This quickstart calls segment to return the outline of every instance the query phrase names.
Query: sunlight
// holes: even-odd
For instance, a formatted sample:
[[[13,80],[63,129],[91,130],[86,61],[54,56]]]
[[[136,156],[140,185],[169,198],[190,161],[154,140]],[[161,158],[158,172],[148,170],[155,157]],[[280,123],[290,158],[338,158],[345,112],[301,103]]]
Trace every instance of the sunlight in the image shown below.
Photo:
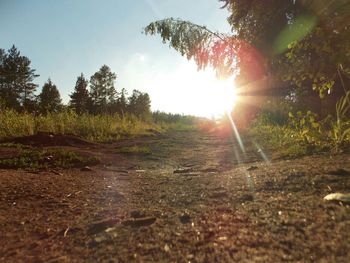
[[[213,70],[209,69],[202,71],[198,71],[196,65],[192,62],[186,61],[177,68],[173,70],[160,69],[158,74],[149,77],[149,81],[145,82],[145,90],[149,92],[152,98],[152,102],[164,111],[169,112],[176,112],[210,118],[219,118],[225,115],[226,112],[231,111],[235,104],[237,98],[235,85],[233,78],[225,79],[218,79]],[[152,109],[157,110],[158,108]]]
[[[195,101],[192,106],[199,114],[206,117],[219,118],[227,113],[232,111],[236,102],[236,92],[233,79],[218,79],[209,72],[205,72],[203,79],[200,83],[200,89],[197,88],[195,93],[193,97],[197,97]],[[187,75],[187,82],[195,86],[198,83],[193,83],[193,81],[198,81],[197,77],[192,75]]]
[[[219,80],[216,81],[214,89],[215,91],[212,98],[213,100],[211,107],[213,111],[213,115],[217,117],[219,117],[227,113],[229,114],[233,109],[236,103],[237,98],[236,87],[234,86],[234,82],[232,78],[229,79]]]

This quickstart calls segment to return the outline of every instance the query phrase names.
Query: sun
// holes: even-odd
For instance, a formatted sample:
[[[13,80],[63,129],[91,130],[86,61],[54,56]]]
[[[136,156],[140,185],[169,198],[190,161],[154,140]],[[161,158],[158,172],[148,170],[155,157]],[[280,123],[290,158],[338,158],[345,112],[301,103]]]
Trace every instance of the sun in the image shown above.
[[[228,113],[232,111],[237,101],[237,97],[236,88],[232,79],[225,79],[223,80],[218,80],[214,82],[217,82],[213,86],[213,102],[211,106],[213,113],[215,117],[220,117],[226,113]]]
[[[197,66],[193,63],[184,63],[175,70],[169,71],[160,70],[158,74],[149,79],[147,89],[150,93],[153,102],[156,107],[152,110],[160,110],[162,111],[209,118],[213,118],[217,119],[232,111],[238,99],[234,78],[222,79],[217,78],[214,70],[209,69],[198,71]]]
[[[237,101],[237,95],[235,86],[233,78],[225,79],[219,79],[211,75],[206,78],[205,76],[203,83],[202,81],[199,91],[197,88],[197,95],[196,93],[197,101],[191,106],[197,111],[199,115],[210,118],[220,118],[226,114],[232,111]]]

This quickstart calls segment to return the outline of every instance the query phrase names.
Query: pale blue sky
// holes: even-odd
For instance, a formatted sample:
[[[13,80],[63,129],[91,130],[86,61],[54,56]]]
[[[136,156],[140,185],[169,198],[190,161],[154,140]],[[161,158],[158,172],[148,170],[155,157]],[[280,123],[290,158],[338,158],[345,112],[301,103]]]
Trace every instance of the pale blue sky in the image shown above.
[[[64,102],[68,102],[70,94],[73,90],[77,76],[82,72],[88,78],[104,64],[109,65],[118,76],[116,87],[118,91],[124,88],[128,90],[137,89],[150,93],[153,109],[174,112],[208,116],[211,112],[205,112],[193,106],[193,100],[195,96],[203,92],[202,86],[206,83],[212,81],[213,75],[210,70],[205,73],[196,71],[194,63],[188,62],[176,52],[162,43],[159,37],[147,36],[141,33],[143,28],[155,20],[168,17],[180,18],[204,25],[212,29],[225,32],[229,31],[229,26],[226,21],[227,11],[220,9],[220,3],[216,0],[73,0],[0,0],[0,48],[9,49],[13,43],[18,47],[22,54],[30,58],[33,66],[41,76],[36,81],[39,85],[38,92],[49,76],[58,87]],[[198,97],[205,108],[207,94],[203,98]],[[189,94],[185,100],[183,93]]]

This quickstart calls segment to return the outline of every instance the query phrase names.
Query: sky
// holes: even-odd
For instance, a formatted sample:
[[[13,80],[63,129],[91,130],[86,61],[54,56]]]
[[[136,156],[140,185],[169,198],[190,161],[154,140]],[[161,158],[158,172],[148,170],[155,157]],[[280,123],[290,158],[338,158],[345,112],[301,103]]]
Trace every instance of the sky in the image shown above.
[[[38,93],[49,77],[57,85],[64,103],[69,103],[69,94],[73,92],[77,77],[82,73],[88,78],[104,64],[108,65],[117,75],[116,88],[119,92],[123,87],[130,93],[135,89],[148,93],[151,98],[153,110],[210,117],[217,114],[215,107],[211,109],[208,105],[215,95],[217,83],[214,72],[210,69],[198,72],[195,63],[187,60],[178,53],[170,48],[168,44],[163,44],[159,36],[147,36],[142,33],[143,28],[153,21],[169,17],[179,18],[206,26],[214,31],[229,32],[230,28],[226,20],[228,15],[227,10],[220,9],[221,4],[216,0],[136,0],[129,1],[113,0],[0,0],[0,48],[8,49],[14,44],[20,51],[32,61],[32,66],[40,76],[34,81],[39,84]],[[221,97],[216,96],[217,105],[221,105]]]

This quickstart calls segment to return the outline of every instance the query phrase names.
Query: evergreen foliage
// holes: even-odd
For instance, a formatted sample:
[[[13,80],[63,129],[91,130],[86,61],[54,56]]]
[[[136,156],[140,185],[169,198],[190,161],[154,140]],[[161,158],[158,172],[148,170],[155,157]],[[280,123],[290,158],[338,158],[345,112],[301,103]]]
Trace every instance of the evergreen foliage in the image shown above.
[[[13,45],[6,53],[4,49],[0,49],[0,95],[3,107],[6,107],[18,110],[27,110],[32,108],[34,103],[35,97],[34,93],[37,87],[37,85],[33,83],[34,79],[40,75],[35,74],[35,70],[30,67],[31,61],[26,57],[21,55],[19,50]]]
[[[104,113],[109,111],[111,107],[116,101],[116,90],[114,85],[117,77],[111,70],[107,65],[103,65],[98,72],[91,76],[90,83],[90,94],[92,102],[93,108],[93,113]]]
[[[38,97],[39,97],[39,107],[41,112],[45,114],[49,113],[50,112],[57,112],[60,110],[62,106],[61,101],[60,94],[55,84],[49,79],[48,80],[44,85],[41,92]]]
[[[88,88],[87,90],[88,84],[88,79],[87,81],[82,73],[81,74],[77,79],[74,91],[70,96],[71,100],[70,101],[70,106],[79,114],[87,112],[91,103],[90,102],[90,98]]]
[[[150,109],[150,105],[151,103],[149,95],[147,93],[143,93],[137,90],[133,90],[133,92],[129,99],[128,109],[128,113],[129,112],[139,117],[147,118],[150,117],[151,110]]]

